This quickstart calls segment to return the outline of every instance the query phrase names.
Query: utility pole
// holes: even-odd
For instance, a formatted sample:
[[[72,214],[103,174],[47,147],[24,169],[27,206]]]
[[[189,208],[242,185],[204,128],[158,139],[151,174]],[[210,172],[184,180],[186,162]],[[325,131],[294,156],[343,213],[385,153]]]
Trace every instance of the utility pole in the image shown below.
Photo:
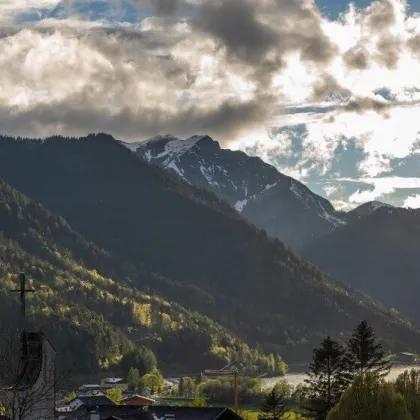
[[[224,370],[224,368],[220,370],[212,370],[208,369],[204,371],[205,375],[208,376],[233,376],[234,380],[234,409],[235,413],[237,413],[239,409],[239,405],[238,384],[238,371],[237,369],[231,370]]]

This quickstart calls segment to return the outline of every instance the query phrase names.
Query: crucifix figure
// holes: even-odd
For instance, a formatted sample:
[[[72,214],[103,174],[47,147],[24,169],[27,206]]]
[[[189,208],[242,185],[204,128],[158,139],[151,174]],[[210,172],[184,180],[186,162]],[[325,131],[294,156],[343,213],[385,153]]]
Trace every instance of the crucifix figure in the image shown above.
[[[25,296],[26,298],[26,293],[35,292],[35,290],[33,289],[25,289],[26,281],[25,275],[22,271],[22,273],[20,273],[20,289],[9,290],[12,292],[19,292],[20,294],[21,310],[21,317],[22,317],[21,321],[23,325],[24,326],[26,318],[26,303]]]
[[[26,329],[26,293],[36,292],[34,289],[26,289],[26,280],[25,275],[22,271],[20,274],[20,289],[14,289],[9,291],[14,292],[20,292],[21,314],[21,319],[22,335],[21,342],[22,346],[21,350],[22,368],[22,374],[21,372],[22,378],[25,374],[28,357],[28,335]]]

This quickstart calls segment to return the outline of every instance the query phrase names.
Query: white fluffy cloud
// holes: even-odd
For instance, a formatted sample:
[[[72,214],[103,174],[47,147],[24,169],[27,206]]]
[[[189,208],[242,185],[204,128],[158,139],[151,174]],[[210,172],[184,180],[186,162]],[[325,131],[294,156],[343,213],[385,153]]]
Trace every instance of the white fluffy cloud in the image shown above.
[[[376,200],[388,194],[390,194],[398,190],[403,190],[420,189],[420,178],[396,177],[383,177],[381,178],[362,178],[356,181],[369,185],[373,187],[372,189],[362,191],[358,190],[350,196],[349,200],[350,204],[361,204],[370,201]],[[353,181],[348,179],[345,181]],[[406,203],[404,203],[405,207]]]
[[[420,208],[420,194],[415,194],[417,195],[407,197],[404,202],[404,207],[409,208],[413,208],[415,209]]]

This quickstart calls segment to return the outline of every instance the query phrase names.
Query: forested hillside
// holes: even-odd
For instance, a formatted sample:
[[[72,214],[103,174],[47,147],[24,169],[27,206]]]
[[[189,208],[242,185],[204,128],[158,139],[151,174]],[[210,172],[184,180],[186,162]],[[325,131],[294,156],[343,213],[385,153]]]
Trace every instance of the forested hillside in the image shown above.
[[[290,251],[278,240],[271,239],[263,232],[249,225],[236,212],[210,192],[199,190],[141,160],[110,136],[100,134],[78,139],[52,138],[41,141],[18,140],[10,138],[0,138],[0,177],[69,222],[71,226],[107,253],[125,269],[132,285],[147,293],[154,293],[166,300],[176,302],[190,311],[197,311],[210,317],[253,346],[260,344],[267,352],[280,352],[289,361],[306,361],[314,345],[327,333],[344,336],[362,319],[368,319],[387,346],[396,351],[420,348],[420,334],[406,320],[380,306],[372,300],[336,282]],[[111,265],[97,270],[107,276],[119,271]],[[94,262],[86,261],[90,270],[94,269]]]
[[[0,180],[0,322],[5,326],[18,318],[16,300],[11,297],[10,289],[16,288],[18,270],[24,270],[31,281],[36,293],[28,295],[29,303],[28,314],[34,326],[47,332],[60,352],[60,362],[67,366],[74,365],[75,372],[92,372],[104,367],[117,368],[122,355],[130,351],[138,340],[152,348],[160,362],[160,368],[186,371],[199,371],[209,366],[216,368],[230,360],[241,357],[249,371],[279,371],[279,357],[274,355],[263,355],[259,350],[253,350],[234,337],[221,326],[202,315],[185,309],[173,302],[168,302],[155,295],[141,292],[132,286],[130,278],[124,276],[124,269],[105,252],[87,241],[70,227],[64,219],[55,216],[41,206],[30,200]],[[113,272],[113,278],[104,276],[103,272]],[[94,266],[101,270],[101,274],[94,270]],[[142,339],[151,336],[149,340]]]
[[[420,212],[416,210],[411,210],[382,205],[377,207],[373,212],[352,211],[357,214],[357,219],[348,225],[310,243],[303,249],[303,255],[315,263],[322,269],[341,279],[351,286],[366,293],[419,322],[420,318],[420,310],[417,297],[420,292],[419,271],[420,227]]]

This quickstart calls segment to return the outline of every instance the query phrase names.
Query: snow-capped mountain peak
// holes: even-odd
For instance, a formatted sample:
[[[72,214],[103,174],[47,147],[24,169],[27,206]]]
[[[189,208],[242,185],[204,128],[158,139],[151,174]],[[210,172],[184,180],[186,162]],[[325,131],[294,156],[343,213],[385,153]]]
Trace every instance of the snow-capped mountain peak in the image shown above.
[[[257,157],[251,157],[240,151],[221,149],[219,143],[207,135],[193,136],[183,140],[170,135],[165,135],[154,138],[140,144],[136,151],[139,156],[178,175],[188,182],[211,191],[228,202],[256,226],[264,229],[273,236],[277,236],[290,245],[297,247],[307,239],[334,229],[346,223],[327,200],[313,193],[301,183],[277,171],[278,170]]]

